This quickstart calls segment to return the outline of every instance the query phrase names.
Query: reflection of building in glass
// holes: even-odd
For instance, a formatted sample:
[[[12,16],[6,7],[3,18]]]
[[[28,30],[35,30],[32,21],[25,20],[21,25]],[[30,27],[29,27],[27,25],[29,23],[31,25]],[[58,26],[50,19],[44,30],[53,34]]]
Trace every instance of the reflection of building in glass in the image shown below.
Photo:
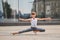
[[[11,8],[17,10],[18,10],[18,0],[4,0],[2,1],[5,2],[7,1],[8,4],[10,4]]]
[[[45,14],[45,16],[48,17],[59,17],[60,15],[60,0],[34,0],[33,7],[33,9],[32,10],[37,12],[38,15],[41,15],[43,11]],[[45,5],[44,6],[44,4],[45,4]],[[44,11],[44,10],[45,10],[46,11]]]
[[[4,17],[3,16],[3,9],[2,4],[2,0],[0,0],[0,18]]]
[[[7,0],[8,4],[10,4],[11,8],[14,10],[18,10],[18,0]]]
[[[16,10],[12,10],[11,16],[13,17],[11,18],[16,18],[17,11]]]
[[[4,13],[5,13],[5,18],[8,18],[8,15],[10,15],[10,17],[9,18],[11,18],[14,17],[14,19],[16,14],[17,14],[17,11],[18,11],[18,0],[3,0],[4,3]],[[6,11],[6,10],[9,10],[9,11]],[[10,13],[8,14],[8,12]],[[6,4],[6,3],[8,3]],[[8,4],[8,5],[7,5]]]

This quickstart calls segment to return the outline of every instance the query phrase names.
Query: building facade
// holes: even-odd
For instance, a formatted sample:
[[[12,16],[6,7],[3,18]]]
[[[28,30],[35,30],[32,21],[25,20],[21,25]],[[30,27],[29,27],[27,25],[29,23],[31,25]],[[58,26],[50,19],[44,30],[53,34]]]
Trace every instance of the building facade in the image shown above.
[[[37,12],[37,15],[41,15],[44,14],[46,18],[47,17],[55,17],[53,18],[58,17],[59,19],[60,15],[60,0],[34,0],[33,5],[33,9],[31,10]]]

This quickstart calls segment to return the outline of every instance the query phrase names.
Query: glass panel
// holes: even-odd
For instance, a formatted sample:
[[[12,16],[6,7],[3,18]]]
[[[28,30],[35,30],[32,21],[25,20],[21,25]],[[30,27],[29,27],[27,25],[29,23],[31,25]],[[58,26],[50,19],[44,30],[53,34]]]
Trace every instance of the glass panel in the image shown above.
[[[55,20],[56,19],[60,20],[60,0],[0,0],[0,19],[4,19],[3,20],[2,22],[6,22],[9,23],[7,22],[11,23],[9,22],[14,23],[16,22],[17,24],[19,22],[18,19],[21,18],[27,19],[30,18],[31,11],[32,13],[33,11],[36,12],[37,16],[37,17],[41,18],[50,17],[54,19]],[[20,22],[21,22],[21,21],[20,20]]]
[[[11,18],[17,19],[16,18],[22,17],[23,13],[25,16],[27,15],[25,14],[30,15],[32,7],[33,0],[28,1],[30,0],[23,1],[25,0],[3,0],[3,4],[4,14],[4,18],[8,18],[6,19]]]

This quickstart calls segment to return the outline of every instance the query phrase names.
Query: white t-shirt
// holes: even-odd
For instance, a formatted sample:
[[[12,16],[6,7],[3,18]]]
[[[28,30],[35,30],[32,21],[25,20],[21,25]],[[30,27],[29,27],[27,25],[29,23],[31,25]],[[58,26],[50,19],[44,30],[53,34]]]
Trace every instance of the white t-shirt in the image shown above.
[[[31,27],[37,27],[37,18],[33,19],[32,17],[31,19]]]

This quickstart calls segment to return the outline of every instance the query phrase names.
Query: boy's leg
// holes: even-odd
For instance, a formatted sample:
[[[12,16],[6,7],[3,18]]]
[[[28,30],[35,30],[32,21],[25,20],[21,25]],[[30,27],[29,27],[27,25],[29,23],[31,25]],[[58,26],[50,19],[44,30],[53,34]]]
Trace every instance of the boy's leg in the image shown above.
[[[31,27],[33,31],[35,34],[36,36],[37,32],[37,28],[35,27]]]
[[[39,28],[37,28],[37,31],[41,32],[45,32],[45,29]]]
[[[22,30],[24,31],[20,31],[17,33],[23,33],[32,31],[31,27],[30,29]]]
[[[31,29],[32,28],[21,31],[12,33],[13,35],[21,33],[29,32],[33,30]]]

